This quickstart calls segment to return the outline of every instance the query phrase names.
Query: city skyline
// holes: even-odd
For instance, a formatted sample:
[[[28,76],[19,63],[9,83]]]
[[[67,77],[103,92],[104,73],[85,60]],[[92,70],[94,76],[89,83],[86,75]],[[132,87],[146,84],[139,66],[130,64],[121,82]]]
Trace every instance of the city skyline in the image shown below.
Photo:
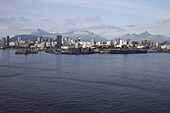
[[[102,36],[108,39],[113,37],[120,36],[127,33],[140,33],[144,31],[152,32],[150,33],[155,34],[159,34],[164,35],[170,37],[170,33],[167,31],[170,27],[170,17],[168,14],[170,13],[170,9],[169,7],[170,1],[166,0],[160,1],[162,0],[151,0],[149,1],[145,0],[141,1],[137,0],[127,0],[129,1],[122,0],[116,1],[118,0],[109,0],[105,1],[99,0],[88,1],[90,0],[83,1],[73,0],[69,1],[67,0],[63,1],[55,0],[24,0],[26,1],[18,0],[12,0],[14,1],[6,0],[0,0],[0,37],[8,35],[13,36],[17,34],[26,34],[30,33],[34,31],[38,28],[41,28],[47,31],[53,33],[57,33],[55,32],[61,33],[70,31],[75,30],[87,30],[93,32]]]

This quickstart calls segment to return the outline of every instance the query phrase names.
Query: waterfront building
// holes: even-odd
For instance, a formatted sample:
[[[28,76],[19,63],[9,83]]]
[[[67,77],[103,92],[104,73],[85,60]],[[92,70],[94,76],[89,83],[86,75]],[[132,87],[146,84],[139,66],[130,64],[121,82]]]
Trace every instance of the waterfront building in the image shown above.
[[[132,45],[133,47],[137,47],[139,43],[138,41],[132,41]]]
[[[52,42],[51,45],[52,47],[56,47],[57,46],[57,42]]]
[[[131,45],[131,40],[129,39],[126,40],[127,45]]]
[[[62,35],[57,35],[57,48],[61,48],[62,44]]]
[[[95,38],[94,36],[91,40],[91,46],[95,45]]]
[[[71,42],[71,38],[68,38],[68,42]]]
[[[80,42],[83,40],[79,37],[77,37],[77,41]]]
[[[50,37],[43,37],[43,41],[41,42],[45,41],[43,42],[48,42],[48,38]]]
[[[43,40],[45,39],[41,38],[41,43],[45,41]]]
[[[138,45],[137,47],[138,49],[142,49],[146,47],[142,45]]]
[[[98,46],[106,45],[108,43],[101,41],[100,41],[95,44]]]
[[[16,47],[19,47],[19,41],[16,41],[15,44]]]
[[[39,44],[35,44],[35,47],[37,47],[41,49],[47,48],[46,47],[46,42],[43,42]]]
[[[63,39],[65,40],[64,41],[68,42],[72,40],[68,37],[67,37]]]
[[[116,42],[115,40],[114,45],[118,45],[117,40]]]
[[[46,42],[43,42],[40,44],[40,48],[46,48]]]
[[[71,39],[69,38],[64,38],[63,42],[63,46],[71,46]]]
[[[120,44],[121,46],[124,44],[124,40],[120,40],[119,42],[119,46]]]
[[[80,45],[78,41],[76,42],[75,43],[75,48],[80,48]]]
[[[151,47],[155,47],[155,41],[150,39],[143,39],[142,41],[141,39],[141,44],[142,46]]]
[[[6,46],[6,41],[5,37],[2,37],[1,40],[1,48],[5,48]]]
[[[37,40],[38,43],[41,43],[42,39],[41,41],[42,37],[38,37]]]
[[[107,45],[110,46],[114,45],[113,44],[113,41],[107,41]]]
[[[116,41],[117,45],[120,44],[120,38],[116,38]]]
[[[156,45],[157,48],[161,48],[161,46],[160,42],[157,42]]]
[[[46,42],[46,47],[52,47],[52,46],[51,42]]]
[[[170,45],[163,45],[162,44],[161,49],[169,49],[170,51]]]
[[[127,45],[127,41],[124,41],[123,39],[123,45]],[[129,45],[128,44],[128,46],[129,46]]]
[[[25,48],[25,47],[29,47],[29,43],[25,43],[27,42],[22,40],[17,43],[19,43],[18,47]]]
[[[51,43],[52,42],[52,38],[48,38],[48,42]]]
[[[9,47],[9,38],[11,37],[7,36],[6,41],[6,45],[8,49]]]
[[[15,47],[15,45],[16,47],[15,42],[9,42],[9,46],[11,47]]]
[[[18,37],[18,42],[21,41],[21,37]]]
[[[84,45],[85,49],[87,46],[88,48],[91,47],[92,47],[91,44],[91,42],[85,42],[85,47]],[[93,45],[94,46],[97,44]]]

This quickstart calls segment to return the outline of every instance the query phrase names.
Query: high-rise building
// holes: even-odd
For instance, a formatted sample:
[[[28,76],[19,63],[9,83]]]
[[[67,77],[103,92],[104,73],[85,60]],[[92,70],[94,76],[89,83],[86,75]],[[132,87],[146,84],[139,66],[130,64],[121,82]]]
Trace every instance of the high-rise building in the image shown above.
[[[41,42],[42,37],[38,37],[37,39],[38,43],[42,43]]]
[[[132,46],[135,47],[133,46],[138,46],[139,42],[137,41],[132,41]]]
[[[150,39],[144,39],[142,40],[141,41],[141,45],[149,47],[155,47],[155,41]]]
[[[91,40],[91,44],[92,46],[95,45],[95,38],[94,36]]]
[[[75,48],[79,48],[80,45],[78,41],[76,42],[75,43]]]
[[[45,41],[43,40],[45,39],[41,38],[41,43]]]
[[[6,43],[8,49],[9,46],[9,38],[11,37],[7,36]]]
[[[120,44],[120,38],[116,38],[117,45],[118,44]]]
[[[1,48],[5,48],[6,46],[6,41],[5,37],[2,37],[1,40]]]
[[[52,42],[52,38],[48,38],[48,42],[51,43]]]
[[[81,37],[77,37],[77,41],[80,42],[82,41]]]
[[[68,41],[70,39],[67,37],[63,39],[65,40],[63,41]]]
[[[124,40],[120,40],[119,43],[119,45],[123,45],[124,44]]]
[[[160,42],[157,42],[156,45],[157,48],[161,48],[161,46]]]
[[[113,45],[113,41],[111,40],[112,41],[107,41],[107,44],[108,46],[112,46]]]
[[[127,45],[131,45],[131,40],[129,39],[126,40],[127,44]]]
[[[18,41],[21,41],[21,37],[18,37]]]
[[[57,48],[61,48],[62,44],[62,35],[57,35]]]
[[[17,47],[21,46],[19,45],[19,41],[16,41],[15,44],[16,48]]]

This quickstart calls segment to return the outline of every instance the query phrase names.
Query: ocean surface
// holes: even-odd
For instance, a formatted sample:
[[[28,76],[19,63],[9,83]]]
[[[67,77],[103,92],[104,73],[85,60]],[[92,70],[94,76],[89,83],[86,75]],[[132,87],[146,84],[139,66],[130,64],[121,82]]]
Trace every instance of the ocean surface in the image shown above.
[[[170,113],[170,53],[133,54],[125,55],[117,54],[104,54],[82,55],[56,55],[42,52],[38,54],[26,55],[15,55],[15,50],[0,50],[0,113],[82,113],[112,113],[116,112],[129,113]]]

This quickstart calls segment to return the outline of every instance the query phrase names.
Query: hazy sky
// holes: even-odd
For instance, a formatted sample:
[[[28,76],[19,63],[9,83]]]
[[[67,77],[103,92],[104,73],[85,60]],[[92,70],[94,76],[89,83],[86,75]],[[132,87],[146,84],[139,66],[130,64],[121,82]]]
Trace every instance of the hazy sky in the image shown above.
[[[0,0],[0,37],[8,35],[12,36],[18,34],[28,34],[34,31],[38,28],[51,32],[65,32],[75,30],[87,30],[95,33],[109,39],[115,37],[123,35],[127,33],[139,33],[147,31],[153,34],[160,34],[170,36],[170,0]]]

